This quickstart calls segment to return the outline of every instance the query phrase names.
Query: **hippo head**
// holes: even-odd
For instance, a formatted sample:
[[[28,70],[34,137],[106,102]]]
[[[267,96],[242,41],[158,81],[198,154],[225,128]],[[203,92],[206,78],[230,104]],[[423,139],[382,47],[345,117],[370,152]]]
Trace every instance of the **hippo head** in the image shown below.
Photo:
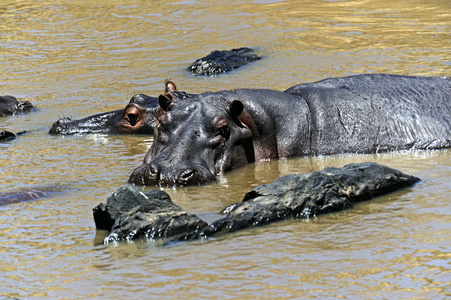
[[[75,134],[100,133],[111,134],[152,134],[155,120],[155,116],[157,108],[157,99],[143,94],[139,94],[132,97],[128,105],[123,109],[94,115],[78,120],[73,120],[69,118],[63,118],[55,122],[48,133],[52,134],[68,135]]]
[[[158,118],[155,133],[154,141],[142,164],[131,174],[129,182],[140,185],[158,185],[181,186],[200,184],[211,182],[219,175],[228,170],[243,166],[253,161],[252,133],[244,121],[248,116],[244,109],[243,103],[239,100],[231,100],[221,96],[215,96],[205,93],[180,101],[175,101],[170,93],[159,97],[159,104],[164,113]]]
[[[144,94],[137,94],[132,97],[127,105],[124,109],[94,115],[78,120],[73,120],[69,118],[63,118],[55,122],[48,133],[52,134],[68,135],[75,134],[102,133],[109,134],[153,134],[153,128],[157,117],[160,111],[157,98],[148,96]],[[166,81],[165,90],[167,92],[177,93],[175,84],[170,81]]]
[[[8,95],[4,95],[6,96],[0,96],[0,116],[4,116],[11,115],[18,113],[27,112],[31,111],[34,107],[29,101],[18,101],[15,97]]]

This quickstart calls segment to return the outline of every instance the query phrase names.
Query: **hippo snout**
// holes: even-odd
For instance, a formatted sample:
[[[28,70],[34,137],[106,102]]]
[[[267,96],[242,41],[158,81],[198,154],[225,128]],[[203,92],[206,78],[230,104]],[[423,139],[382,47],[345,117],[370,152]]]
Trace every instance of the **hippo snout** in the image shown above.
[[[149,164],[143,164],[134,170],[130,176],[128,181],[133,184],[140,185],[157,185],[158,183],[159,175],[156,170],[151,168]]]
[[[139,185],[180,186],[197,185],[215,181],[215,176],[208,171],[201,168],[192,167],[194,166],[172,169],[165,169],[154,162],[149,162],[151,163],[143,164],[133,171],[128,182]]]

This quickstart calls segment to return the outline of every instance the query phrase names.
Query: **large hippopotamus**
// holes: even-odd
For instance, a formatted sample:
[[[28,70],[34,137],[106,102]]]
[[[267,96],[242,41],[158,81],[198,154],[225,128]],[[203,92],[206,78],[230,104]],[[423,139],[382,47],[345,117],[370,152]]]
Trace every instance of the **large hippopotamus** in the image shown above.
[[[215,180],[216,176],[255,161],[311,155],[325,155],[341,153],[371,153],[409,149],[434,149],[451,147],[451,79],[443,77],[421,77],[379,74],[365,74],[339,78],[331,78],[316,82],[297,85],[283,92],[266,89],[239,89],[198,94],[182,101],[171,101],[171,97],[159,97],[159,106],[165,112],[158,118],[154,141],[143,162],[130,176],[129,182],[140,185],[173,185],[180,186],[207,183]]]
[[[34,107],[29,101],[19,101],[13,96],[7,95],[3,95],[5,96],[0,96],[0,117],[22,113],[31,111]]]
[[[123,109],[97,114],[78,120],[73,120],[69,118],[63,118],[55,122],[49,130],[49,134],[60,135],[85,134],[97,133],[110,134],[153,134],[154,125],[155,121],[159,114],[160,110],[158,104],[158,98],[149,96],[144,94],[137,94],[132,97],[127,105]],[[187,93],[177,91],[174,82],[167,80],[165,86],[165,92],[182,99],[186,97]]]

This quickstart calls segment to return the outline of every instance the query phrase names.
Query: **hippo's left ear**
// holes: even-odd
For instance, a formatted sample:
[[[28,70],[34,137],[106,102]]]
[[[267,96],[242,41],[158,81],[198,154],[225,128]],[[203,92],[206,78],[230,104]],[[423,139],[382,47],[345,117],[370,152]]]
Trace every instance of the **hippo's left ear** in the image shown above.
[[[159,104],[161,108],[165,111],[168,111],[171,105],[174,100],[174,98],[172,94],[170,93],[165,93],[164,95],[160,95],[158,99]]]
[[[233,100],[229,107],[229,111],[230,115],[234,118],[238,117],[243,111],[244,107],[243,103],[239,100]]]

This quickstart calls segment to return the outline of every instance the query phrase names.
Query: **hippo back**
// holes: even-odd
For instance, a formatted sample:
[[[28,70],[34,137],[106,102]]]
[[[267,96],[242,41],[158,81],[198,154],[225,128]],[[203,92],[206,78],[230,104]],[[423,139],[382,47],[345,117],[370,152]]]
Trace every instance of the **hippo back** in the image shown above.
[[[451,147],[451,79],[444,77],[421,77],[380,74],[366,74],[339,78],[332,78],[312,83],[300,84],[285,91],[300,96],[307,102],[312,118],[312,152],[319,154],[328,154],[348,152],[363,153],[368,153],[407,149],[431,149]]]

